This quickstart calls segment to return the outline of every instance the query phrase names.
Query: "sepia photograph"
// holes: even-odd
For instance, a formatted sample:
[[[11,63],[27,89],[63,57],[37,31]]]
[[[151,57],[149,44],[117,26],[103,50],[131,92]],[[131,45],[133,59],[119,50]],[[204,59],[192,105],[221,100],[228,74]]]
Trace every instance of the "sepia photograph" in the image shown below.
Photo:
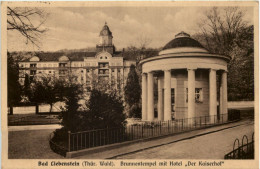
[[[259,164],[259,138],[258,79],[259,75],[258,36],[258,2],[217,2],[213,3],[199,2],[110,2],[5,2],[1,4],[2,25],[1,52],[2,134],[2,167],[16,169],[31,166],[23,160],[32,160],[31,167],[38,168],[72,168],[179,168],[185,167],[214,168],[230,168],[229,163],[236,164],[231,168],[248,168],[257,169]]]

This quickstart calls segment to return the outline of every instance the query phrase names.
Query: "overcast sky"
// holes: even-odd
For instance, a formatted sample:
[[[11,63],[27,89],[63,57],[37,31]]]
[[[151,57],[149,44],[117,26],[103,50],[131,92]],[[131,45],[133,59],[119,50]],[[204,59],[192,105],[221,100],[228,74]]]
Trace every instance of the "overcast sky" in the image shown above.
[[[41,46],[40,50],[47,51],[54,51],[62,49],[77,49],[91,47],[95,47],[99,40],[99,34],[106,21],[113,34],[113,42],[117,49],[121,49],[131,45],[139,46],[138,44],[140,37],[145,37],[152,40],[148,47],[158,48],[163,46],[172,39],[174,38],[174,35],[182,31],[192,34],[199,32],[198,22],[204,17],[205,11],[209,9],[209,7],[119,7],[88,7],[58,8],[44,8],[45,11],[50,13],[44,26],[49,30],[41,37]],[[16,31],[8,31],[8,51],[33,50],[38,50],[31,45],[26,45],[25,40]],[[253,10],[249,8],[242,8],[245,12],[245,20],[252,24],[253,22]],[[37,22],[37,20],[33,20],[33,22]]]

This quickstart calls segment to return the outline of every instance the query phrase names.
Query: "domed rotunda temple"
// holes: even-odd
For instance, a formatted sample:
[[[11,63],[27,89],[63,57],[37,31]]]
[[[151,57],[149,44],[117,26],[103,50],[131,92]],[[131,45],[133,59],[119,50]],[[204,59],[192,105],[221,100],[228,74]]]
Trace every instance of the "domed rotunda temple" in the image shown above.
[[[175,38],[165,45],[158,55],[141,60],[140,64],[142,65],[142,120],[147,121],[152,121],[156,120],[163,121],[178,119],[190,118],[204,116],[209,116],[219,118],[221,114],[227,114],[227,65],[231,58],[228,56],[212,54],[197,41],[191,38],[189,34],[182,32],[175,36]],[[214,118],[207,119],[212,122]]]

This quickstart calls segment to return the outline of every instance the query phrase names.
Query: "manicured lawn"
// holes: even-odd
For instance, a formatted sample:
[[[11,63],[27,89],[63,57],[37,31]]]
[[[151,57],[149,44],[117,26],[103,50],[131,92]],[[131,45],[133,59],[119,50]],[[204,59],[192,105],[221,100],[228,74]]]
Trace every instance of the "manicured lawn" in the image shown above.
[[[54,159],[65,158],[55,153],[50,149],[49,142],[49,136],[52,131],[53,133],[53,130],[28,130],[24,131],[9,131],[8,140],[8,158],[11,159]]]

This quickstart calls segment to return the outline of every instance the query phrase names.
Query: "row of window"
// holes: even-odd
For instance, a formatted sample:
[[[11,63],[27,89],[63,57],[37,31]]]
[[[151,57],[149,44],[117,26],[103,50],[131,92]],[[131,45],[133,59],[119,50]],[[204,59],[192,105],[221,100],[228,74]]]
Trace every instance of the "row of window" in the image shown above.
[[[19,64],[19,67],[23,68],[24,67],[28,67],[28,65],[31,67],[56,67],[60,66],[58,67],[65,66],[63,67],[67,66],[67,63],[52,63],[54,64],[50,63],[49,64],[47,63],[32,63],[28,64],[27,63],[23,64]],[[72,66],[77,67],[82,67],[85,65],[82,63],[73,63]],[[107,63],[99,63],[99,67],[107,67],[110,65]],[[116,62],[118,63],[111,63],[111,66],[122,66],[122,63]],[[86,66],[90,66],[90,63],[86,63]]]
[[[100,71],[99,69],[99,74],[109,74],[109,70],[107,69],[105,70],[101,69]],[[36,70],[30,70],[31,74],[30,72],[31,75],[36,74]],[[46,70],[45,72],[43,71],[38,71],[39,74],[44,73],[46,73]],[[91,71],[88,69],[85,70],[89,73]],[[81,70],[81,73],[84,73],[84,70]],[[53,72],[51,71],[48,71],[49,74]],[[116,71],[119,73],[120,73],[120,70]],[[112,72],[114,72],[114,69],[112,69]],[[67,70],[62,70],[65,71]],[[21,71],[20,74],[22,73]],[[56,71],[52,71],[54,72]]]
[[[61,75],[65,75],[67,72],[67,70],[60,70],[59,73]],[[43,72],[45,71],[41,72],[43,71],[38,71],[38,74],[47,73],[51,74],[53,72],[51,71],[45,72],[47,71]],[[30,75],[36,75],[36,70],[30,70]],[[53,71],[54,73],[56,72],[54,71]]]
[[[56,67],[59,65],[57,64],[39,64],[41,63],[37,64],[34,63],[32,64],[20,64],[19,67],[24,68],[24,67],[28,67],[28,65],[29,65],[30,68],[39,67],[48,67],[46,66],[51,67]]]

